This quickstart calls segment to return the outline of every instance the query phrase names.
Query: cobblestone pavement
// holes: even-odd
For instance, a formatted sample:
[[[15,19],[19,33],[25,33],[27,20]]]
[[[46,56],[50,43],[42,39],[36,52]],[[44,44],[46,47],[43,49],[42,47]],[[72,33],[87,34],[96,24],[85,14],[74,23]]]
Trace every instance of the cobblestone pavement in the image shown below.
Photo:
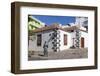
[[[29,55],[28,60],[48,60],[61,59],[74,59],[83,58],[87,58],[88,56],[88,52],[87,48],[82,48],[80,49],[69,49],[61,51],[55,52],[48,52],[48,56],[46,57],[47,56],[43,56],[43,52],[38,51],[37,53],[35,50],[33,55]]]

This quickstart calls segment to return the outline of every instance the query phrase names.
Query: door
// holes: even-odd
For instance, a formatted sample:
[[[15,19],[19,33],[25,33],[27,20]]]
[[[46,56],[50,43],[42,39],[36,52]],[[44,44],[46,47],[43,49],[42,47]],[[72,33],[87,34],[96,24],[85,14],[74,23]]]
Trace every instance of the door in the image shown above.
[[[63,40],[65,46],[66,44],[67,46],[67,36],[68,35],[64,34],[64,42]]]
[[[85,38],[81,37],[81,48],[84,48],[84,39]]]

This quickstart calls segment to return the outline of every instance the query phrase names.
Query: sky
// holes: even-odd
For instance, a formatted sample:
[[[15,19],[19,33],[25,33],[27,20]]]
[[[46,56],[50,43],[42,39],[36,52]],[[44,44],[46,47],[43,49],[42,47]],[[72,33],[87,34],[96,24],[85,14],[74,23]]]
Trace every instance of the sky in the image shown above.
[[[39,20],[43,22],[47,25],[49,26],[50,25],[54,23],[58,23],[64,25],[71,23],[75,23],[75,18],[77,17],[69,16],[53,16],[47,15],[49,16],[45,15],[31,15],[34,17]]]

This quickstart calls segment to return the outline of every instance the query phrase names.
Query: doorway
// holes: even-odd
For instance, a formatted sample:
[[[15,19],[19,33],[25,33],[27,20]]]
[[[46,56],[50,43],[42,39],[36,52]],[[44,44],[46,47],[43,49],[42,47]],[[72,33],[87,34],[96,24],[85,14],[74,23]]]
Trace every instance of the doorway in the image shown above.
[[[81,48],[84,48],[84,37],[81,37]]]

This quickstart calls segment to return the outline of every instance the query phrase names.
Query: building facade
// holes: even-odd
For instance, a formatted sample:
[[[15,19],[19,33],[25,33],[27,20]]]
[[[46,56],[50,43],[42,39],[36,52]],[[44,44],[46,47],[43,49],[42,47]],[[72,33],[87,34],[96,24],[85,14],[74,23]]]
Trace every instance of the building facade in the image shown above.
[[[37,51],[41,51],[45,50],[43,48],[45,42],[49,43],[48,44],[48,51],[55,51],[53,52],[61,51],[71,48],[87,48],[88,44],[88,34],[86,30],[85,29],[81,29],[83,28],[78,26],[79,25],[73,26],[71,26],[63,28],[61,26],[57,25],[50,25],[52,26],[47,26],[40,28],[39,28],[35,30],[33,30],[34,34],[35,32],[34,37],[32,36],[34,38],[33,42],[32,40],[29,40],[29,50]]]
[[[34,30],[38,28],[44,27],[45,25],[46,24],[32,16],[28,16],[28,28],[30,31]]]

